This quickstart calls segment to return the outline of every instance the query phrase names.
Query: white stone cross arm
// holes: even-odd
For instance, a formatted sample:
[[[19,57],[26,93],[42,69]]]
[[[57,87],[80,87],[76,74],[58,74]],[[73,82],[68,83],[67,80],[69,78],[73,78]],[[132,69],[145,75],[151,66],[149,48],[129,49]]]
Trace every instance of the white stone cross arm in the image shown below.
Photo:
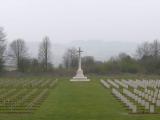
[[[82,52],[85,52],[83,51],[82,51],[80,47],[79,46],[79,50],[77,51],[79,54],[80,56]]]

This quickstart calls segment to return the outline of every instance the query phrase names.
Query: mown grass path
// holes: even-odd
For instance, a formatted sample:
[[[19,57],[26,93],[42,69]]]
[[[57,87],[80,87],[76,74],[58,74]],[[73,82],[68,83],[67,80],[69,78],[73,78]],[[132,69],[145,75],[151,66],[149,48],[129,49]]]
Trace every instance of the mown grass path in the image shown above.
[[[102,86],[100,85],[99,80],[94,80],[93,78],[91,82],[71,82],[70,83],[68,79],[61,79],[55,88],[50,91],[50,94],[48,98],[42,105],[39,110],[38,110],[33,114],[20,114],[22,115],[16,114],[0,114],[0,120],[158,120],[160,119],[160,115],[129,115],[127,109],[126,111],[122,104],[115,99],[111,94],[111,92],[106,89]]]

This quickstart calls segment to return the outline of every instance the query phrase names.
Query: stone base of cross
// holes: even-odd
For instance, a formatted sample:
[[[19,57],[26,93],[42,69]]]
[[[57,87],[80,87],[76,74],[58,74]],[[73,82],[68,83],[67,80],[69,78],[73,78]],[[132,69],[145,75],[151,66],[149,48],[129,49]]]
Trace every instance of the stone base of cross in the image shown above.
[[[83,71],[82,69],[78,69],[75,77],[74,77],[69,81],[91,81],[88,79],[86,79],[88,78],[84,76]]]

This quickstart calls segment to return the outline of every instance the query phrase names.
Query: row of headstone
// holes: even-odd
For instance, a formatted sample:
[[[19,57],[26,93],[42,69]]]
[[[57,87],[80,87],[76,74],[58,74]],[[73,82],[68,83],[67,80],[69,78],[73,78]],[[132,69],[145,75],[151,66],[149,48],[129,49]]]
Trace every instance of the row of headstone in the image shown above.
[[[114,87],[117,88],[119,88],[119,85],[115,83],[115,82],[111,80],[108,80],[106,81]]]
[[[32,96],[39,90],[37,89],[32,89],[31,92],[30,92],[22,97],[22,98],[17,101],[18,103],[22,104]]]
[[[55,87],[55,85],[58,81],[58,79],[57,79],[53,81],[52,81],[49,86],[50,87],[52,88],[54,85]]]
[[[137,99],[137,96],[133,93],[126,89],[123,89],[123,94],[124,94],[132,98],[133,99]]]
[[[130,110],[131,108],[133,113],[137,112],[137,108],[142,109],[141,107],[139,108],[138,106],[143,106],[144,110],[143,109],[143,113],[147,112],[147,111],[151,113],[155,113],[158,106],[159,108],[160,106],[160,93],[159,86],[154,84],[159,84],[160,86],[160,80],[150,80],[152,81],[146,80],[147,81],[143,80],[116,80],[118,79],[113,80],[107,79],[109,80],[101,80],[101,83],[107,88],[112,88],[112,93],[124,103],[129,107]],[[137,105],[135,111],[135,108],[131,105],[129,104],[134,104],[129,101],[134,101],[135,104],[133,105]],[[122,89],[124,91],[121,91],[121,87]],[[128,88],[131,87],[130,89]]]
[[[135,86],[136,88],[136,86],[139,87],[145,88],[149,87],[154,88],[159,88],[160,86],[160,80],[127,80],[126,82],[129,84],[134,88],[134,86],[132,86],[135,85]],[[133,85],[132,85],[130,84],[132,83],[133,84]]]
[[[116,79],[113,81],[118,84],[124,88],[127,88],[128,90],[128,85],[125,83]]]
[[[100,80],[101,84],[105,86],[106,88],[110,88],[110,85],[104,80]]]
[[[44,80],[46,79],[39,79],[41,80],[35,79],[31,80],[27,79],[14,79],[12,80],[8,79],[4,80],[0,79],[0,88],[9,88],[13,87],[11,88],[20,87],[26,88],[24,87],[45,87],[50,86],[50,83],[52,83],[52,81],[55,81],[51,79]]]
[[[112,80],[114,81],[110,80],[107,80],[107,82],[111,84],[113,87],[118,88],[119,88],[119,84],[122,88],[123,87],[128,89],[128,85],[129,86],[135,89],[139,89],[137,88],[140,87],[139,83],[136,83],[130,80],[126,81],[128,80],[121,80],[123,81],[117,80]],[[148,89],[147,93],[148,92],[149,95],[150,93],[153,97],[153,94],[157,94],[160,93],[160,89],[159,91],[157,88],[151,88],[155,90],[152,90]],[[145,93],[147,89],[148,88],[145,88]],[[160,98],[160,95],[159,96]]]
[[[137,111],[137,106],[135,105],[131,102],[123,95],[118,91],[116,89],[112,88],[112,94],[113,94],[118,98],[124,103],[127,104],[125,105],[129,107],[128,108],[132,110],[132,113],[136,113]]]
[[[14,82],[10,80],[7,80],[7,82],[4,82],[6,84],[1,88],[0,89],[0,112],[16,112],[20,113],[27,112],[32,112],[38,108],[48,95],[49,91],[49,89],[53,87],[57,82],[59,80],[46,80],[40,79],[40,82],[39,80],[37,84],[35,80],[26,80],[22,82],[23,81],[17,80],[14,81]],[[32,85],[33,87],[34,88],[26,87],[18,87],[20,86],[18,85],[23,86],[23,82],[27,87],[28,86]],[[41,87],[35,87],[38,85],[43,86]],[[18,82],[16,86],[15,84],[16,84],[15,81],[17,81]],[[9,86],[9,88],[3,87],[5,86]],[[15,85],[13,85],[11,87],[11,83]],[[45,86],[46,86],[47,84],[47,87],[42,87]],[[2,84],[3,81],[1,81]]]
[[[146,100],[153,104],[156,104],[157,107],[160,107],[160,99],[159,98],[160,94],[156,93],[157,94],[152,94],[152,92],[146,92],[146,93],[139,90],[134,89],[134,93],[137,94]]]
[[[45,89],[32,101],[31,102],[31,103],[27,105],[26,109],[31,110],[32,110],[32,107],[34,107],[36,103],[37,104],[40,100],[41,101],[42,98],[47,94],[48,90],[49,89]]]
[[[50,80],[46,80],[46,81],[42,83],[44,84],[41,84],[41,87],[43,87],[50,83]]]
[[[138,87],[138,85],[132,80],[122,80],[122,82],[123,82],[129,86],[129,87],[137,89]]]
[[[17,90],[15,89],[11,89],[7,91],[0,95],[0,99],[5,97],[11,94],[12,94]]]
[[[160,86],[160,80],[137,80],[137,81],[141,87],[147,88],[146,87],[159,88]]]
[[[24,90],[20,90],[14,94],[13,94],[9,97],[8,98],[8,99],[13,100],[17,99],[19,96],[24,95],[27,91],[27,89],[22,89]]]
[[[123,89],[123,94],[124,94],[129,97],[142,106],[147,110],[149,110],[150,113],[154,113],[154,105],[149,103],[149,102],[143,99],[137,95],[133,93],[126,89]]]

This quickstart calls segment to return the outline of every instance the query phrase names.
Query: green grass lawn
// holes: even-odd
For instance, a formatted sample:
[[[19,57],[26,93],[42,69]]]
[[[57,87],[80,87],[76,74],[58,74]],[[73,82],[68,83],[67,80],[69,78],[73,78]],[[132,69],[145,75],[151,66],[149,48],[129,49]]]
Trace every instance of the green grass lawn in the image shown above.
[[[160,115],[134,115],[128,114],[128,112],[123,105],[119,102],[112,96],[110,91],[102,86],[99,81],[99,79],[92,79],[91,82],[70,82],[68,78],[64,79],[60,79],[54,89],[51,89],[50,93],[48,97],[38,110],[37,110],[32,114],[8,114],[0,113],[0,120],[158,120],[160,119]]]

